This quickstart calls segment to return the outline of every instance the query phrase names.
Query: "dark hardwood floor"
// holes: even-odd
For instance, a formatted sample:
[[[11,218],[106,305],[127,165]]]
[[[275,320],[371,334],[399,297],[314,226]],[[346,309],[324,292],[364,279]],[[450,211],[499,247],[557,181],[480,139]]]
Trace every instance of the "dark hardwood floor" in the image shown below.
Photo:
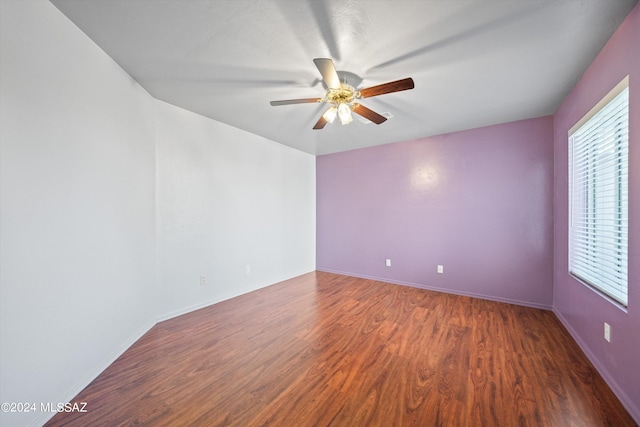
[[[552,312],[320,272],[314,272],[157,324],[75,398],[74,402],[87,402],[87,413],[59,413],[46,425],[89,426],[141,425],[162,426],[514,426],[635,426],[635,423]]]

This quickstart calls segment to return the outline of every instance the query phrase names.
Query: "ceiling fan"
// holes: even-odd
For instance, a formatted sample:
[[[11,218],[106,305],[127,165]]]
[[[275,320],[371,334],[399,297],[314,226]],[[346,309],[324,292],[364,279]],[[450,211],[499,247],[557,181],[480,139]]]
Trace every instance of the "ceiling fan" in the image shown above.
[[[345,82],[341,82],[332,59],[316,57],[313,61],[320,72],[327,88],[324,98],[308,98],[273,101],[269,102],[273,106],[307,103],[328,103],[332,106],[322,115],[313,128],[315,130],[321,129],[328,123],[332,123],[338,115],[343,125],[350,123],[353,119],[351,113],[352,111],[376,124],[382,124],[387,118],[356,102],[356,100],[415,88],[413,78],[407,78],[357,90]]]

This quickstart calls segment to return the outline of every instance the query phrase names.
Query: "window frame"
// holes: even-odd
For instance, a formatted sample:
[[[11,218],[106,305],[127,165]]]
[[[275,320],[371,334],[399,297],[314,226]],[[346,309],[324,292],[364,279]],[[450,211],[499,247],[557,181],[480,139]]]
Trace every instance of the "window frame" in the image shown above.
[[[628,272],[629,248],[628,244],[629,154],[629,76],[626,76],[568,131],[568,171],[569,201],[568,244],[568,269],[570,275],[610,301],[626,309],[628,305]],[[602,151],[605,147],[604,139],[598,138],[589,142],[581,141],[576,142],[574,136],[595,123],[590,121],[604,110],[625,90],[627,91],[626,108],[626,139],[620,140],[624,145],[620,148],[619,136],[613,137],[613,148],[615,153],[621,149],[626,157],[621,170],[612,167],[611,174],[601,178],[594,177],[602,165],[600,158],[594,159],[595,153],[585,154],[585,149]],[[620,275],[616,276],[596,277],[603,276],[603,271],[591,275],[587,270],[604,266],[605,262],[589,260],[587,266],[578,265],[587,258],[597,259],[602,254],[622,254],[624,250],[624,258],[618,258]],[[602,223],[602,216],[611,219],[617,216],[618,231],[612,233],[625,237],[618,239],[618,247],[624,249],[609,249],[616,244],[602,243],[609,233],[596,230]],[[597,123],[599,129],[608,127],[618,116],[612,114],[605,122]],[[607,187],[613,188],[613,196],[607,196],[602,188]],[[587,233],[588,237],[578,238],[578,232]],[[595,138],[595,131],[588,135]],[[576,193],[576,187],[584,194]],[[594,283],[595,279],[600,279],[601,283]],[[614,203],[607,204],[612,198]],[[584,171],[586,175],[579,176]]]

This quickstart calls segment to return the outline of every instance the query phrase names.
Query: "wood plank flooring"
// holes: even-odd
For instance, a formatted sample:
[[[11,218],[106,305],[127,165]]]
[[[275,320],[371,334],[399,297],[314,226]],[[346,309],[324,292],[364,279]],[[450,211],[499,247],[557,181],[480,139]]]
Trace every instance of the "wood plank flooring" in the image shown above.
[[[87,413],[58,413],[47,426],[108,426],[131,425],[170,426],[505,426],[636,426],[632,419],[552,312],[321,272],[314,272],[157,324],[73,400],[87,403]]]

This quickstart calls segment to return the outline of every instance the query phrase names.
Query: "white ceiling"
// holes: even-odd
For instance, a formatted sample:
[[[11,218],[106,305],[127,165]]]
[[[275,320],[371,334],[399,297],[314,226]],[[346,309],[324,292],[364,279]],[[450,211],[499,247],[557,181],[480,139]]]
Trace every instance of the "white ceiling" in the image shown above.
[[[64,13],[154,97],[211,118],[316,155],[417,138],[552,114],[638,0],[249,0],[51,0]],[[268,101],[295,98],[322,97],[325,91],[312,58],[332,57],[339,72],[345,70],[348,83],[360,88],[412,76],[416,89],[361,100],[362,104],[379,113],[390,113],[393,117],[380,125],[358,121],[342,127],[338,120],[321,130],[311,130],[327,105],[303,104],[272,107]]]

